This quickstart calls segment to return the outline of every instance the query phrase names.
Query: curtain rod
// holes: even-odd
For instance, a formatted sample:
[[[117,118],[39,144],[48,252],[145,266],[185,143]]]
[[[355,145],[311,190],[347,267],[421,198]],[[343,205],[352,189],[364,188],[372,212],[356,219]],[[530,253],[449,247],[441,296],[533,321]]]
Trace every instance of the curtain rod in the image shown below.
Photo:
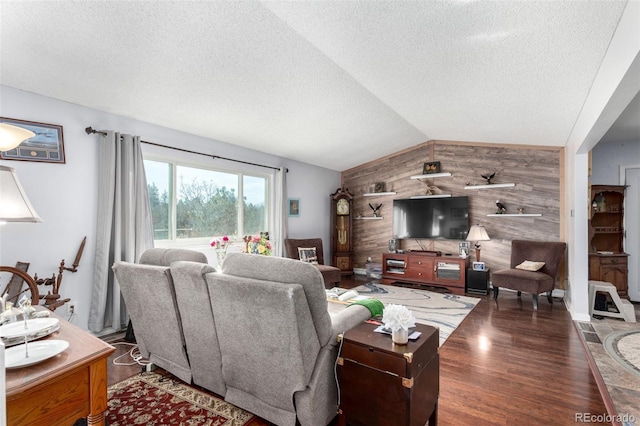
[[[142,143],[146,144],[180,151],[188,153],[206,156],[210,157],[215,160],[216,159],[220,159],[255,166],[272,169],[274,170],[278,170],[281,168],[261,164],[243,161],[206,153],[199,152],[170,146],[147,141],[141,140]],[[89,135],[90,134],[99,134],[104,136],[108,136],[106,131],[96,130],[90,126],[85,128],[85,132]],[[288,168],[284,170],[288,173]]]

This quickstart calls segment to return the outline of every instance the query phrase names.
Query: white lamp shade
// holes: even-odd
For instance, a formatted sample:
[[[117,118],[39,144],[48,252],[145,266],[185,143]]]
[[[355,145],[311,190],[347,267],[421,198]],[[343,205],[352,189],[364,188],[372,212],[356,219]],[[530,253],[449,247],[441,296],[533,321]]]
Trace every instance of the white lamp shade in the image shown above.
[[[26,140],[35,136],[35,133],[26,129],[4,123],[0,123],[0,151],[7,151],[12,149],[16,147]]]
[[[31,222],[36,223],[42,221],[32,206],[23,189],[13,168],[5,166],[0,166],[0,222]]]
[[[468,241],[489,241],[490,239],[483,225],[472,225],[471,229],[470,230],[466,239]]]

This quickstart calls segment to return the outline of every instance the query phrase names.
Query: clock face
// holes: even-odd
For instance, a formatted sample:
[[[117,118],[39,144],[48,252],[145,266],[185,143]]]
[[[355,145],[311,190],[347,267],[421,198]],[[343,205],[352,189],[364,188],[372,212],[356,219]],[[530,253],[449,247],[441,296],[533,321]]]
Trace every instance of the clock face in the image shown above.
[[[340,215],[348,215],[349,213],[349,202],[345,199],[343,198],[337,201],[337,213]]]

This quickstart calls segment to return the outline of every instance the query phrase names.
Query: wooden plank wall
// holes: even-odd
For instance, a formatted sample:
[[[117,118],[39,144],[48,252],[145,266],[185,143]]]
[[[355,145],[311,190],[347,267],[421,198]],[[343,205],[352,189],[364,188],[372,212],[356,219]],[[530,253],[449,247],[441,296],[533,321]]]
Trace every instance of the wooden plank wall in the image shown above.
[[[425,194],[427,185],[419,180],[410,179],[410,176],[422,174],[423,163],[431,161],[441,161],[441,172],[450,172],[453,176],[430,179],[426,182],[453,196],[469,196],[470,210],[470,223],[484,225],[492,241],[482,242],[481,260],[493,271],[509,267],[510,245],[512,239],[523,239],[553,241],[561,240],[561,205],[562,148],[481,144],[445,141],[430,141],[420,145],[348,170],[342,173],[342,183],[354,196],[354,215],[372,216],[368,203],[376,206],[382,202],[381,214],[383,220],[354,220],[354,267],[365,268],[367,257],[378,263],[382,262],[382,253],[388,251],[388,244],[392,231],[392,200]],[[459,241],[447,240],[419,240],[423,247],[457,255]],[[465,184],[479,185],[485,182],[481,174],[497,172],[492,183],[515,183],[516,187],[464,190]],[[524,208],[524,213],[541,213],[543,217],[486,217],[496,211],[496,199],[507,205],[507,213],[518,213],[518,207]],[[397,195],[387,195],[364,197],[363,193],[373,192],[374,182],[385,182],[386,191],[396,191]],[[399,249],[420,249],[418,242],[410,240],[399,241]],[[475,260],[475,254],[472,246],[471,261]]]

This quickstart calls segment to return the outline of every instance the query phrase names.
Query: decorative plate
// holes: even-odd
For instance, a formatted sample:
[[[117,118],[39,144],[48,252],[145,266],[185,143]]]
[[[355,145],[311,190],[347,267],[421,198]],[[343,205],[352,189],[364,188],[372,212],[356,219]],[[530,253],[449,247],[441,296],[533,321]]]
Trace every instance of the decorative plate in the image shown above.
[[[26,320],[27,326],[25,329],[25,323],[23,320],[6,324],[0,327],[0,338],[8,339],[16,337],[33,335],[46,329],[55,326],[59,322],[57,318],[38,318],[34,319]]]
[[[5,365],[6,369],[20,368],[36,364],[58,355],[69,347],[69,342],[62,340],[46,340],[44,341],[33,342],[28,344],[28,357],[26,356],[25,345],[20,345],[9,348],[5,350]]]

